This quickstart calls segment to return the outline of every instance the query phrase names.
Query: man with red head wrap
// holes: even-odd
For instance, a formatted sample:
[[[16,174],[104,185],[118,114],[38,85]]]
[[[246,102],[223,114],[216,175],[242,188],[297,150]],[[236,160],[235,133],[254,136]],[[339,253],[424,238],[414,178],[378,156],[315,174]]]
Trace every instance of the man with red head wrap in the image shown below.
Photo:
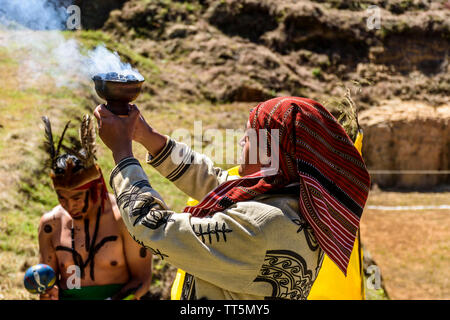
[[[294,97],[282,97],[263,102],[252,110],[247,123],[247,133],[243,138],[243,160],[239,170],[241,178],[228,176],[227,171],[214,167],[211,160],[186,146],[158,133],[146,123],[136,107],[131,106],[129,118],[119,118],[101,106],[97,107],[95,114],[99,122],[101,138],[112,151],[117,165],[111,175],[110,182],[114,190],[123,219],[134,239],[174,265],[186,271],[188,279],[182,293],[182,298],[237,299],[283,298],[290,299],[306,299],[320,269],[325,252],[345,275],[361,216],[368,194],[370,182],[369,175],[362,158],[343,128],[325,108],[313,100]],[[201,199],[198,205],[185,208],[183,213],[174,213],[168,209],[159,195],[151,186],[139,163],[133,156],[131,149],[131,139],[141,142],[149,152],[147,162],[192,198]]]
[[[51,179],[60,204],[42,216],[39,227],[39,240],[40,262],[50,266],[56,271],[58,282],[54,287],[41,295],[40,299],[83,299],[120,299],[125,297],[139,298],[148,291],[151,279],[151,255],[132,240],[122,220],[114,199],[108,192],[100,168],[95,162],[95,133],[90,116],[84,116],[80,132],[81,149],[67,147],[63,142],[64,134],[69,124],[67,124],[58,144],[54,143],[49,119],[43,116],[46,132],[46,150],[50,154]],[[64,148],[68,153],[60,155],[59,151]]]

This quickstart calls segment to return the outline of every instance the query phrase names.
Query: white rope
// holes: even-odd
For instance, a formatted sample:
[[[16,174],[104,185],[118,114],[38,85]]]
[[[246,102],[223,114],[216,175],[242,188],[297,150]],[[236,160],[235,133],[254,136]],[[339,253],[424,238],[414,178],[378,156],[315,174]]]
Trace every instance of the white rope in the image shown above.
[[[374,210],[391,211],[402,211],[423,210],[450,210],[450,205],[432,205],[424,206],[426,205],[408,206],[385,206],[369,205],[365,208]]]

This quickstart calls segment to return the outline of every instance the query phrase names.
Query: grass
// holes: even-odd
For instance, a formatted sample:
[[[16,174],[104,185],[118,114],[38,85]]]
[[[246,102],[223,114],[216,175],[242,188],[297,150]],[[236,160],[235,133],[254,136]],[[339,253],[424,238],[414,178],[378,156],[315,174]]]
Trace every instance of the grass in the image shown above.
[[[83,87],[72,89],[56,87],[49,79],[42,79],[26,86],[21,86],[18,77],[19,62],[14,59],[14,53],[0,47],[0,69],[3,75],[0,79],[0,221],[0,299],[34,299],[38,297],[24,291],[22,281],[24,271],[30,266],[38,262],[37,226],[41,215],[58,204],[56,196],[51,186],[47,171],[42,167],[47,155],[40,149],[43,139],[43,128],[40,117],[47,114],[52,122],[54,135],[58,136],[67,121],[72,119],[72,126],[68,133],[77,136],[77,119],[94,108],[95,102],[89,100],[89,88]],[[191,105],[179,103],[171,105],[161,105],[152,110],[140,110],[154,127],[164,134],[169,134],[179,127],[192,131],[193,119],[202,120],[205,128],[214,127],[217,119],[217,114],[223,116],[228,127],[238,124],[244,125],[249,106],[239,105],[212,106],[206,103]],[[187,196],[162,177],[152,167],[143,165],[153,187],[163,196],[166,203],[177,212],[184,208]],[[103,42],[120,54],[138,62],[139,66],[148,72],[158,72],[150,60],[135,56],[124,44],[113,48],[109,37],[99,32],[86,32],[76,34],[88,48]],[[99,149],[98,161],[107,181],[114,164],[110,152],[98,138]],[[135,155],[143,164],[145,157],[145,150],[137,144],[134,148]],[[168,269],[157,261],[154,271]],[[145,99],[152,99],[146,93],[137,101],[138,105]],[[164,282],[155,277],[155,286]]]
[[[49,114],[54,120],[55,128],[79,111],[80,98],[74,93],[68,90],[47,85],[44,80],[33,86],[21,86],[17,76],[18,62],[14,60],[14,55],[3,48],[0,52],[0,67],[2,74],[0,81],[0,103],[2,110],[0,117],[1,128],[0,133],[0,185],[2,190],[0,194],[0,275],[1,282],[0,291],[3,298],[30,299],[35,298],[22,289],[22,282],[23,272],[28,267],[38,262],[37,233],[37,228],[40,216],[54,206],[57,202],[46,176],[42,170],[43,154],[39,147],[40,141],[42,136],[40,122],[40,117],[44,114]]]
[[[318,68],[314,68],[312,71],[312,75],[317,78],[321,78],[322,76],[322,71],[320,67],[316,67]]]
[[[22,282],[24,271],[30,266],[38,262],[37,226],[40,216],[58,203],[46,172],[42,167],[46,155],[39,147],[44,137],[40,117],[46,113],[52,121],[55,133],[59,134],[68,119],[79,119],[85,112],[91,112],[96,103],[90,98],[90,88],[82,87],[73,89],[59,88],[46,81],[39,81],[30,86],[21,86],[16,75],[19,67],[13,52],[0,48],[0,129],[0,299],[34,299],[38,298],[24,291]],[[448,280],[442,281],[442,275],[433,270],[448,270],[449,239],[443,228],[448,225],[448,214],[434,213],[430,215],[397,213],[379,213],[367,210],[363,219],[363,240],[382,270],[389,294],[393,297],[448,297]],[[215,105],[203,102],[193,103],[177,103],[153,105],[146,103],[153,98],[146,92],[136,101],[146,119],[161,133],[170,135],[176,129],[183,128],[193,133],[193,121],[202,121],[203,130],[218,129],[222,132],[227,128],[243,130],[249,109],[254,106],[247,103]],[[448,204],[449,193],[405,193],[380,191],[371,193],[368,204],[383,205]],[[116,44],[109,36],[97,31],[84,31],[66,36],[76,36],[88,48],[101,43],[134,61],[148,73],[160,72],[150,59],[135,54],[125,44]],[[179,212],[183,209],[187,196],[162,177],[150,166],[143,165],[151,183],[172,209]],[[107,180],[114,165],[110,152],[99,140],[98,162]],[[135,156],[143,163],[145,150],[137,144],[134,148]],[[159,273],[168,266],[156,260],[154,272]],[[155,279],[154,286],[162,286],[167,282],[158,275]],[[70,133],[76,135],[76,120]],[[408,296],[403,293],[412,288],[413,294]],[[414,286],[422,290],[419,295]],[[421,240],[430,246],[422,245]],[[395,271],[402,267],[401,273]],[[437,230],[434,234],[429,230]]]

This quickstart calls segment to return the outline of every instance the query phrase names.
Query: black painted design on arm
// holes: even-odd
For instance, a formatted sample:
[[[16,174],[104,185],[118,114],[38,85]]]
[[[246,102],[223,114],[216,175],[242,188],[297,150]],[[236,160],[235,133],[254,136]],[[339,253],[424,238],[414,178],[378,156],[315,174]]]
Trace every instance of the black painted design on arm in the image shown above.
[[[44,228],[44,232],[47,233],[51,233],[52,231],[52,227],[49,225],[45,225]]]
[[[142,194],[144,193],[140,190],[145,187],[152,188],[147,180],[142,180],[135,183],[119,195],[117,197],[117,202],[118,206],[124,209],[130,208],[130,216],[134,216],[139,215],[139,212],[131,212],[136,206],[136,202],[141,201],[152,203],[154,199],[151,195],[147,194]]]
[[[169,257],[168,255],[164,254],[158,249],[154,250],[156,249],[151,248],[150,249],[152,252],[152,254],[157,256],[162,260],[164,260],[165,257]]]

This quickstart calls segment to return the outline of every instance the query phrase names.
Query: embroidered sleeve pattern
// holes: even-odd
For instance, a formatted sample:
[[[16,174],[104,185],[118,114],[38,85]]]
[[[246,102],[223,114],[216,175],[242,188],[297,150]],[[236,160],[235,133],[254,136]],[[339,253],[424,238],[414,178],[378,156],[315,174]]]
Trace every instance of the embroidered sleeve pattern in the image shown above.
[[[148,249],[156,256],[193,275],[232,291],[241,290],[255,279],[255,270],[259,270],[265,254],[265,237],[261,232],[258,224],[247,216],[244,209],[231,208],[224,212],[218,212],[214,216],[205,218],[192,217],[189,213],[176,213],[168,209],[161,197],[151,186],[145,173],[137,160],[133,158],[128,158],[121,161],[112,172],[110,182],[115,194],[121,215],[130,234],[136,242]],[[233,281],[225,281],[222,274],[225,269],[240,275]],[[248,252],[249,245],[253,250]]]
[[[152,158],[148,153],[147,158],[147,163],[151,165],[161,174],[176,185],[180,189],[194,199],[201,200],[209,192],[223,182],[230,178],[227,171],[214,166],[212,160],[205,156],[194,151],[185,144],[177,142],[175,140],[168,138],[166,145],[160,153]]]
[[[157,256],[164,260],[168,255],[160,251],[160,248],[153,248],[134,232],[140,226],[144,227],[151,230],[156,230],[164,226],[168,223],[173,212],[169,210],[160,196],[151,186],[146,175],[137,159],[133,158],[126,158],[119,163],[111,173],[110,184],[114,191],[116,198],[117,204],[127,228],[134,240]]]

